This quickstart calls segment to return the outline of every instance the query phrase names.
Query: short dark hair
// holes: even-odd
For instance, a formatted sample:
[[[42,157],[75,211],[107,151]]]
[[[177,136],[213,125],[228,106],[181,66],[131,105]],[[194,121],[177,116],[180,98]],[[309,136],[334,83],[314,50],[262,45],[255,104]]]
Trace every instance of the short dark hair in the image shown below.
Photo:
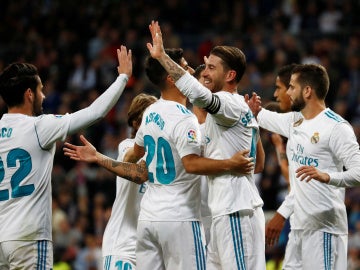
[[[24,103],[24,94],[26,90],[30,88],[36,94],[36,88],[39,82],[38,77],[39,76],[37,68],[33,64],[27,63],[12,63],[4,69],[0,76],[0,94],[9,108],[20,105]]]
[[[279,69],[277,74],[281,82],[285,85],[288,90],[289,86],[291,76],[292,72],[292,71],[296,65],[297,64],[291,63],[293,64],[286,65],[282,67]]]
[[[145,62],[145,72],[148,78],[153,84],[157,86],[162,90],[165,86],[165,81],[168,74],[164,67],[161,65],[157,59],[155,59],[149,55],[149,56],[146,57]],[[165,49],[165,51],[169,56],[172,60],[173,60],[178,64],[180,64],[180,62],[183,57],[183,49],[179,48],[173,48],[169,49]]]
[[[328,74],[326,70],[322,65],[318,64],[303,64],[295,66],[291,74],[299,74],[297,79],[302,88],[308,85],[315,90],[315,93],[320,100],[325,100],[326,96],[328,92],[330,83]]]
[[[205,70],[206,66],[205,64],[201,64],[199,65],[195,68],[193,76],[197,79],[201,78],[200,77],[201,72],[204,70]]]
[[[222,60],[223,64],[225,70],[235,70],[236,72],[236,77],[235,79],[237,83],[240,82],[241,79],[245,72],[246,68],[246,58],[244,54],[239,48],[231,46],[216,46],[211,50],[210,55],[214,55],[218,57]]]

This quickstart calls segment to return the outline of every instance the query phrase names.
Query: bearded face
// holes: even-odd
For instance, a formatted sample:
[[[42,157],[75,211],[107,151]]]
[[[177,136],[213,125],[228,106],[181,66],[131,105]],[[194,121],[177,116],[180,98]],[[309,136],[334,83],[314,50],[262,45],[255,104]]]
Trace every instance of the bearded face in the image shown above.
[[[32,106],[34,107],[32,108],[33,114],[34,116],[38,116],[42,114],[43,114],[43,108],[42,106],[44,98],[45,97],[42,91],[43,86],[40,78],[38,78],[38,84],[35,92],[34,93],[34,100]]]
[[[305,101],[302,94],[302,91],[300,91],[299,95],[295,97],[292,101],[291,106],[292,111],[302,111],[300,110],[304,109],[305,105]]]

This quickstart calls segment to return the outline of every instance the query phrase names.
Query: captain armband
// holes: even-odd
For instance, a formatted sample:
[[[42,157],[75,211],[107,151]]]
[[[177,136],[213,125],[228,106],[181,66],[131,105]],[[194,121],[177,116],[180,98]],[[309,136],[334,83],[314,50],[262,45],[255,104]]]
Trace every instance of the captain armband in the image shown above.
[[[209,105],[206,107],[204,109],[211,114],[215,114],[219,111],[221,103],[220,104],[220,100],[218,96],[216,95],[212,95],[212,99]]]

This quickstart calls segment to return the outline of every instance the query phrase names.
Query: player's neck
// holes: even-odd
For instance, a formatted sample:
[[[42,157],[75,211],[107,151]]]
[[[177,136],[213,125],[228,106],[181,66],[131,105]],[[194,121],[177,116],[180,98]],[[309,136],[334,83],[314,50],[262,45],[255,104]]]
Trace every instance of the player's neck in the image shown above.
[[[236,93],[237,93],[237,84],[231,83],[227,83],[227,84],[225,83],[223,87],[222,91],[225,91],[233,94]]]
[[[323,111],[326,107],[325,103],[322,101],[314,101],[307,103],[304,109],[300,111],[306,120],[309,120],[314,118]]]
[[[165,100],[169,100],[177,102],[183,105],[184,106],[186,106],[186,97],[176,88],[172,88],[161,92],[161,97]]]
[[[31,109],[26,107],[27,106],[17,106],[15,107],[9,108],[8,111],[9,114],[22,114],[30,116],[33,116],[32,110]]]

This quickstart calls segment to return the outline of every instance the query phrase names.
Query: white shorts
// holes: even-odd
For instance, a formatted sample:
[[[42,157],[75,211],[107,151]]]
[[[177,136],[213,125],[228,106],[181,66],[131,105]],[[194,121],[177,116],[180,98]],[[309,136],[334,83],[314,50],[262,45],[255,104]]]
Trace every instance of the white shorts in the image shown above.
[[[0,243],[0,270],[11,269],[52,269],[53,265],[53,245],[51,241],[45,240],[40,240],[36,241],[8,241]]]
[[[110,256],[104,256],[103,259],[103,270],[136,270],[135,263],[130,260],[126,259],[123,258],[125,257],[113,255],[108,255]]]
[[[348,235],[337,235],[319,231],[292,230],[289,234],[289,239],[286,248],[283,269],[308,269],[329,270],[327,269],[336,270],[342,270],[347,269],[347,251]]]
[[[211,216],[205,216],[207,217],[202,217],[201,220],[202,223],[204,228],[205,235],[205,239],[206,247],[209,243],[210,239],[210,230],[211,226],[212,218]]]
[[[252,211],[239,211],[231,214],[213,218],[211,229],[211,233],[210,242],[208,247],[207,268],[208,270],[219,269],[261,270],[266,269],[265,251],[265,218],[262,210],[260,207]]]
[[[137,240],[136,253],[137,269],[146,270],[154,270],[167,269],[174,270],[180,269],[192,270],[190,269],[198,270],[206,268],[205,248],[203,227],[199,221],[160,222],[142,221],[138,221],[137,234]]]

